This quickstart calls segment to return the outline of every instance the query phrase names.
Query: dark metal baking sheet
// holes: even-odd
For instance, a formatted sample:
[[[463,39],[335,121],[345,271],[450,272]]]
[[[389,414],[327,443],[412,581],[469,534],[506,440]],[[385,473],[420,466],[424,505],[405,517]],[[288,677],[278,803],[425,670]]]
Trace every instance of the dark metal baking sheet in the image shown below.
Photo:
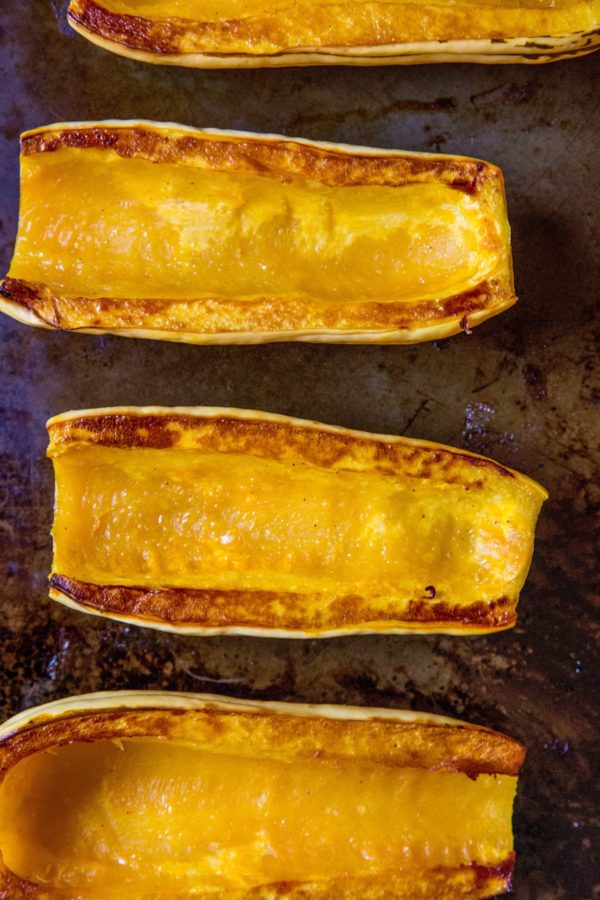
[[[0,319],[0,697],[2,715],[67,694],[101,689],[150,688],[226,692],[241,696],[402,706],[459,716],[503,730],[525,741],[530,752],[515,809],[518,900],[585,900],[599,896],[598,729],[598,596],[593,594],[594,528],[597,524],[599,419],[594,324],[600,270],[599,231],[600,55],[545,67],[439,67],[208,72],[152,67],[108,55],[68,31],[61,2],[15,0],[0,7],[0,267],[6,272],[16,228],[18,197],[18,136],[21,129],[55,121],[139,117],[401,148],[481,155],[505,168],[512,225],[519,306],[468,335],[417,347],[339,347],[292,345],[206,348],[43,332]],[[532,572],[522,597],[517,629],[488,638],[361,637],[323,642],[242,639],[186,639],[118,625],[69,611],[47,600],[53,481],[45,456],[45,418],[67,409],[118,404],[213,404],[260,408],[359,428],[418,436],[483,452],[542,481],[552,495],[542,514]]]

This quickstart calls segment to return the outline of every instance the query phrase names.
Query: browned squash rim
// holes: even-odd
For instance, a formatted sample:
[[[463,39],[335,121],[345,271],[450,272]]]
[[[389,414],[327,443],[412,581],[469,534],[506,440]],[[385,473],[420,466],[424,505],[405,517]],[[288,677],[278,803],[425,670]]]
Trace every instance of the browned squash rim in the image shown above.
[[[402,476],[464,486],[467,491],[485,489],[499,479],[513,479],[535,497],[547,499],[547,492],[532,479],[484,457],[439,444],[390,435],[380,435],[259,411],[209,407],[119,407],[77,411],[57,415],[47,423],[50,440],[48,455],[55,459],[75,448],[87,445],[125,450],[192,450],[208,453],[244,455],[266,460],[302,462],[319,468]],[[457,606],[435,595],[435,589],[415,597],[395,617],[377,601],[341,588],[338,596],[265,589],[221,589],[161,584],[97,584],[55,567],[50,577],[50,597],[72,608],[164,630],[199,634],[234,633],[295,637],[310,636],[330,637],[361,632],[391,633],[485,633],[508,629],[516,623],[516,598],[500,595]]]
[[[374,605],[371,609],[363,597],[351,594],[337,596],[328,614],[325,632],[318,616],[309,621],[305,612],[292,613],[295,601],[319,600],[321,595],[293,594],[271,591],[217,590],[167,587],[155,589],[141,586],[101,585],[86,582],[54,572],[49,578],[50,596],[62,602],[68,601],[94,614],[122,617],[129,621],[138,620],[140,624],[162,627],[216,630],[250,629],[256,634],[278,633],[283,629],[280,612],[271,612],[271,608],[286,604],[285,633],[289,635],[332,635],[363,630],[394,633],[438,631],[444,627],[467,632],[471,629],[478,634],[509,629],[515,625],[517,618],[514,602],[506,596],[487,602],[479,602],[466,606],[451,606],[444,602],[411,601],[408,608],[397,621],[390,623],[390,614]]]
[[[188,741],[196,729],[198,746],[210,747],[212,751],[298,760],[344,761],[353,760],[395,767],[412,767],[462,773],[472,778],[485,774],[518,776],[525,758],[525,749],[521,743],[499,732],[441,716],[399,711],[380,708],[242,700],[228,696],[158,692],[120,692],[116,691],[70,698],[71,702],[81,702],[81,709],[69,709],[54,717],[50,712],[53,705],[61,706],[62,700],[19,715],[25,724],[0,735],[0,774],[31,753],[72,742],[130,737],[155,737]],[[120,693],[133,697],[143,694],[144,706],[118,705]],[[113,701],[114,705],[86,709],[86,702],[97,697]],[[179,706],[169,706],[164,698],[182,700]],[[184,708],[188,697],[196,704],[190,708]]]
[[[136,157],[156,163],[188,165],[206,170],[267,176],[282,182],[298,177],[329,187],[392,186],[427,184],[443,185],[475,198],[489,222],[499,227],[496,265],[477,282],[455,292],[437,291],[433,298],[345,299],[321,304],[318,296],[262,294],[226,298],[208,293],[191,299],[113,296],[72,296],[55,291],[49,284],[8,275],[0,284],[0,309],[29,325],[94,333],[114,332],[124,336],[204,343],[247,343],[295,340],[336,343],[410,343],[438,339],[465,332],[516,303],[502,172],[495,165],[476,159],[460,156],[395,151],[313,141],[282,136],[198,129],[167,123],[113,120],[99,123],[60,123],[26,132],[21,139],[22,159],[67,148],[105,150],[127,159]]]
[[[377,708],[300,704],[243,700],[213,695],[122,691],[70,697],[20,714],[0,727],[0,778],[26,756],[76,741],[115,740],[137,737],[160,737],[208,748],[213,752],[231,752],[290,760],[369,761],[392,767],[406,766],[461,773],[471,778],[492,774],[518,775],[526,752],[520,742],[492,730],[435,715]],[[490,867],[474,863],[456,868],[424,870],[413,873],[429,899],[483,897],[510,889],[515,857],[511,852],[504,862]],[[274,884],[239,894],[235,898],[319,897],[379,898],[391,885],[379,876],[360,880],[348,894],[336,883]],[[33,897],[63,900],[65,892],[25,881],[7,869],[0,859],[0,897],[12,900]],[[408,896],[404,880],[401,898]]]
[[[570,29],[558,26],[553,31],[547,15],[558,12],[551,9],[516,11],[532,13],[532,26],[526,27],[476,29],[477,10],[467,11],[468,19],[457,19],[454,8],[434,27],[406,31],[400,22],[395,36],[379,36],[376,28],[370,36],[359,33],[354,40],[343,43],[324,35],[322,41],[303,41],[299,33],[297,37],[278,30],[277,23],[266,18],[263,24],[256,24],[242,16],[223,21],[192,21],[174,16],[162,19],[110,11],[98,0],[71,0],[67,17],[73,28],[90,40],[109,50],[149,62],[212,67],[233,67],[253,65],[384,64],[444,61],[507,62],[545,62],[582,55],[594,51],[600,42],[600,22],[590,25],[575,21]],[[190,33],[198,37],[198,47],[185,49],[186,38]]]

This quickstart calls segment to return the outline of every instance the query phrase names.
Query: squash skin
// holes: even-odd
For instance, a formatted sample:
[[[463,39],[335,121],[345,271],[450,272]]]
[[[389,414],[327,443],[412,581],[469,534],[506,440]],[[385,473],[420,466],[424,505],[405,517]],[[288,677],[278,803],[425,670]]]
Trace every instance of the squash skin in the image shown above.
[[[30,132],[22,136],[22,162],[65,150],[85,154],[86,148],[125,158],[219,172],[267,174],[284,182],[298,177],[327,187],[429,185],[444,186],[470,197],[482,219],[470,227],[486,229],[480,251],[482,272],[461,290],[438,291],[428,299],[402,298],[324,301],[316,291],[315,296],[272,295],[218,297],[210,294],[192,299],[98,295],[92,283],[89,297],[57,292],[48,284],[29,279],[17,266],[19,245],[8,276],[0,285],[0,309],[20,321],[41,327],[206,344],[251,343],[294,340],[337,343],[410,343],[441,339],[469,329],[510,307],[515,301],[509,231],[501,171],[489,164],[470,158],[386,151],[235,132],[208,131],[146,122],[108,122],[96,124],[56,125]],[[21,227],[29,211],[22,200]]]
[[[158,737],[219,752],[242,753],[251,757],[282,759],[286,761],[319,759],[379,762],[385,766],[461,772],[475,779],[479,774],[519,775],[526,753],[519,742],[490,730],[444,717],[398,710],[237,700],[227,697],[198,694],[117,691],[67,698],[19,714],[0,727],[0,782],[18,762],[31,754],[72,743],[140,737]],[[392,875],[267,885],[248,891],[226,892],[233,898],[336,898],[352,900],[392,897],[402,900],[453,900],[491,897],[510,890],[515,857],[512,851],[503,863],[493,866],[477,865],[412,869]],[[0,857],[0,898],[14,900],[31,897],[41,900],[66,900],[67,893],[24,880],[9,870]],[[200,890],[192,896],[215,897],[214,892]],[[89,895],[77,893],[81,900]]]
[[[518,543],[527,558],[515,582],[504,581],[502,594],[476,597],[469,604],[442,587],[405,596],[400,585],[393,600],[383,586],[363,595],[359,586],[350,593],[342,580],[334,592],[322,581],[315,582],[319,587],[297,587],[293,592],[265,581],[246,587],[241,573],[228,587],[187,581],[169,586],[168,576],[142,584],[129,581],[96,583],[80,578],[71,561],[61,570],[61,553],[70,546],[55,518],[55,559],[50,580],[50,597],[74,609],[167,631],[197,635],[230,634],[287,637],[329,637],[360,633],[424,633],[475,634],[504,630],[515,625],[518,594],[531,558],[535,520],[547,492],[533,481],[487,459],[428,442],[366,433],[261,412],[215,408],[171,408],[152,407],[93,410],[66,413],[49,420],[50,445],[48,454],[59,467],[62,456],[86,447],[136,451],[162,451],[167,466],[169,450],[191,451],[274,462],[278,465],[308,467],[327,473],[351,472],[414,479],[431,492],[432,511],[438,489],[460,484],[463,491],[495,497],[498,490],[517,491],[516,509],[529,509]],[[455,557],[454,567],[461,566],[460,557]]]
[[[350,3],[338,3],[333,14],[316,11],[313,23],[304,11],[276,13],[211,21],[205,18],[199,21],[169,15],[169,2],[153,18],[111,11],[111,0],[71,0],[68,13],[69,24],[82,36],[105,49],[141,61],[160,64],[210,68],[269,67],[320,65],[380,65],[446,62],[509,63],[544,63],[591,53],[600,46],[600,1],[576,2],[557,9],[490,9],[489,4],[466,4],[462,9],[424,2],[415,11],[401,7],[396,15],[385,4],[365,3],[371,13],[366,22]]]

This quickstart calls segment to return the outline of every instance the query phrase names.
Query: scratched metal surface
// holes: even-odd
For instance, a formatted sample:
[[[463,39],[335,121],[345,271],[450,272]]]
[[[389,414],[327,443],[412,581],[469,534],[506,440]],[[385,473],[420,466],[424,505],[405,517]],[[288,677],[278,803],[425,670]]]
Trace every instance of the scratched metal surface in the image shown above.
[[[32,330],[3,317],[0,323],[0,699],[2,715],[67,694],[103,689],[150,688],[227,692],[243,696],[401,706],[459,716],[501,729],[523,740],[530,751],[515,810],[518,900],[586,900],[599,895],[598,749],[598,600],[592,592],[594,527],[597,504],[598,381],[593,347],[594,315],[600,273],[598,240],[600,196],[598,169],[600,56],[541,68],[426,67],[407,69],[333,69],[206,73],[144,66],[109,55],[68,32],[58,2],[18,0],[0,8],[0,267],[6,272],[16,228],[18,193],[18,134],[22,129],[51,121],[143,117],[402,148],[471,153],[501,164],[507,177],[520,305],[467,336],[414,348],[343,348],[284,345],[254,348],[197,348],[105,337],[71,336]],[[46,417],[66,409],[116,404],[213,404],[260,408],[354,427],[423,437],[486,453],[541,480],[552,493],[541,520],[533,568],[523,595],[518,628],[501,636],[471,639],[382,637],[300,642],[242,639],[180,639],[82,616],[50,603],[45,586],[51,553],[52,476],[44,457]]]

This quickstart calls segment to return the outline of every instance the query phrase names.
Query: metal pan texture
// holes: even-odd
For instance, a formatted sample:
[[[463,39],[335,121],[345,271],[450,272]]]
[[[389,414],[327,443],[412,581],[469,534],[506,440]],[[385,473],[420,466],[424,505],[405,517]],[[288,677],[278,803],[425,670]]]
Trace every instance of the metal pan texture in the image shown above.
[[[406,708],[457,717],[510,734],[527,745],[528,754],[517,798],[515,896],[521,900],[591,900],[598,890],[597,856],[598,712],[598,601],[592,587],[597,510],[598,382],[594,351],[594,323],[600,266],[598,239],[600,106],[600,54],[544,66],[446,66],[210,71],[154,66],[116,56],[90,44],[67,27],[63,0],[21,0],[0,6],[0,271],[7,273],[17,227],[19,132],[51,122],[135,118],[280,134],[333,142],[477,156],[501,167],[505,175],[519,303],[505,314],[453,339],[408,347],[282,344],[204,347],[37,330],[2,316],[0,326],[0,717],[71,694],[102,690],[149,689],[219,693],[260,700],[339,703]],[[459,640],[449,636],[361,636],[320,641],[255,640],[249,637],[188,638],[82,615],[47,600],[47,575],[51,563],[52,470],[45,458],[47,418],[66,410],[121,405],[215,405],[259,409],[375,432],[421,438],[484,454],[541,482],[551,494],[540,519],[531,574],[521,596],[519,623],[511,632]]]

